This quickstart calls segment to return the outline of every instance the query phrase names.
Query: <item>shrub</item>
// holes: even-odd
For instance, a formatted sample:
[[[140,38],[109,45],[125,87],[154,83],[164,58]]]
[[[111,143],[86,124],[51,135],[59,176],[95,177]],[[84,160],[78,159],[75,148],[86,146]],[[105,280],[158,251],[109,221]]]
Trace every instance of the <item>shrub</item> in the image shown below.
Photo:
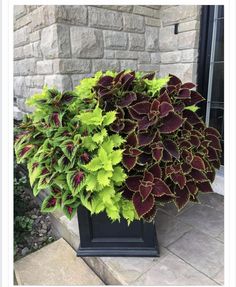
[[[154,79],[154,73],[146,74],[124,71],[118,74],[110,71],[105,73],[99,72],[93,77],[82,80],[80,85],[74,91],[60,92],[55,89],[44,88],[42,94],[35,95],[28,100],[28,104],[35,106],[33,114],[27,116],[21,125],[15,141],[15,151],[18,162],[27,162],[30,180],[35,197],[43,189],[48,188],[51,194],[43,201],[42,210],[46,212],[61,207],[69,219],[75,214],[77,207],[81,204],[95,214],[105,211],[112,221],[124,217],[128,222],[142,218],[147,221],[153,220],[158,206],[173,201],[180,211],[189,201],[198,202],[198,192],[212,192],[211,184],[215,176],[215,169],[220,167],[221,148],[219,139],[220,135],[217,130],[206,126],[201,118],[196,113],[198,103],[205,99],[195,90],[194,83],[182,83],[180,79],[172,75],[162,79]]]

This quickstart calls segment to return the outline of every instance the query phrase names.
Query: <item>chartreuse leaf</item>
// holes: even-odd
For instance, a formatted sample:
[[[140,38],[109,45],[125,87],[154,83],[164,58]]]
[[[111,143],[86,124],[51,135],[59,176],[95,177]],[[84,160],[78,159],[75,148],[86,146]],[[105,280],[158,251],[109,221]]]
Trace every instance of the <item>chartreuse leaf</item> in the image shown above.
[[[151,80],[145,79],[144,80],[144,81],[147,85],[148,86],[148,90],[151,94],[151,96],[155,96],[161,89],[162,87],[166,85],[170,78],[169,76],[166,77],[157,79],[155,78]]]
[[[105,140],[102,144],[101,146],[106,152],[108,154],[112,152],[114,147],[115,147],[115,146],[112,140],[110,139],[111,137],[110,138]]]
[[[138,219],[137,213],[136,212],[132,201],[126,200],[122,200],[122,206],[121,208],[122,216],[127,220],[128,224],[129,225],[133,220]]]
[[[102,163],[99,157],[95,157],[87,164],[82,166],[85,168],[90,171],[96,171],[102,168]]]
[[[107,133],[106,129],[102,129],[101,132],[97,133],[94,134],[92,138],[93,141],[98,144],[102,143],[104,139],[107,135]]]
[[[94,110],[90,112],[88,111],[83,112],[79,115],[77,117],[82,123],[83,124],[88,126],[92,125],[94,126],[98,126],[102,124],[103,118],[102,114],[102,110],[97,106]]]
[[[86,136],[88,137],[83,137],[82,142],[83,145],[85,149],[87,149],[89,151],[94,151],[97,147],[97,145],[93,140],[91,136]]]
[[[111,160],[113,165],[115,165],[121,162],[122,158],[123,150],[119,149],[120,150],[116,150],[112,152],[109,156]]]
[[[91,173],[87,175],[86,180],[86,190],[93,191],[95,190],[98,182],[97,183],[97,179],[96,175],[93,174]]]
[[[111,179],[118,185],[122,184],[125,180],[127,177],[127,176],[124,171],[122,167],[118,166],[114,167],[114,169],[113,174]]]
[[[78,170],[74,171],[68,172],[66,177],[68,186],[73,196],[77,195],[84,187],[85,185],[85,176],[84,172],[80,171],[81,170]]]
[[[195,112],[200,108],[195,105],[190,105],[192,106],[187,106],[183,109],[188,110]]]
[[[106,171],[102,169],[98,172],[97,176],[97,180],[100,185],[104,187],[104,186],[108,186],[110,183],[110,177],[112,176],[112,172],[110,171]]]
[[[114,146],[114,147],[118,147],[123,143],[125,142],[125,138],[124,140],[120,135],[116,134],[110,136],[110,140],[113,142]]]
[[[35,181],[40,175],[42,171],[42,167],[37,161],[36,163],[33,159],[33,161],[30,161],[27,165],[27,166],[29,173],[29,178],[31,187],[32,187]]]
[[[98,151],[98,157],[102,164],[104,164],[108,161],[108,157],[107,153],[104,149],[103,147],[100,147]]]
[[[116,111],[109,111],[111,112],[107,112],[103,119],[103,125],[105,126],[109,125],[115,121],[116,117]]]

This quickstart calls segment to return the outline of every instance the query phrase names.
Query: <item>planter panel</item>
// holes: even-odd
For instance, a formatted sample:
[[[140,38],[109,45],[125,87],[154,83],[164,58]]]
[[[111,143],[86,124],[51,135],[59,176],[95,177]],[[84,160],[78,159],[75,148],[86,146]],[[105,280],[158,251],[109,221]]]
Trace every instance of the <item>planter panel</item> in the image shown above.
[[[81,256],[148,256],[155,257],[159,256],[159,249],[156,234],[155,225],[152,223],[146,223],[142,221],[134,221],[128,226],[126,221],[122,219],[121,221],[112,223],[107,217],[105,213],[91,216],[89,211],[81,206],[78,209],[78,217],[80,236],[80,245],[76,255]]]

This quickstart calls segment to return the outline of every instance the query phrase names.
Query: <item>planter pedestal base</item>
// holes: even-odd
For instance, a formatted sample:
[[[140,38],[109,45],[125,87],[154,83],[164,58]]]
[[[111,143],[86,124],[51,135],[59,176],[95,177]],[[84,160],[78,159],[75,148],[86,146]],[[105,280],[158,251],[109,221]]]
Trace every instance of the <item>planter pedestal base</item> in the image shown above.
[[[134,221],[128,226],[126,221],[122,220],[112,223],[107,217],[105,213],[91,216],[88,210],[81,206],[78,209],[78,217],[80,236],[80,245],[77,252],[77,256],[85,257],[88,256],[118,256],[141,257],[159,257],[159,248],[156,235],[155,225],[152,223],[148,223],[141,221]]]

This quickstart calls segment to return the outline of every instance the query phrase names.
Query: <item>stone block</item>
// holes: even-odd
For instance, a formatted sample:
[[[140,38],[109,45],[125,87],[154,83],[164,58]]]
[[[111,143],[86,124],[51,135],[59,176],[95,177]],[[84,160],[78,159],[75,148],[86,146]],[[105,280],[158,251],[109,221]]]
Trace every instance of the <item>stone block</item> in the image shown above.
[[[160,27],[161,25],[161,20],[156,18],[145,17],[145,25],[149,26]]]
[[[37,87],[35,88],[43,88],[44,82],[44,76],[38,75],[34,76],[26,76],[25,79],[25,83],[27,87],[33,88]]]
[[[175,75],[181,79],[183,83],[184,82],[195,82],[196,78],[197,64],[193,63],[180,63],[178,64],[166,64],[160,65],[160,76],[162,77],[166,76],[170,73]]]
[[[196,49],[188,49],[186,50],[182,50],[181,61],[182,62],[190,63],[197,62],[198,58],[198,50]]]
[[[172,5],[162,10],[161,13],[161,17],[163,25],[164,26],[173,24],[177,23],[181,21],[188,21],[192,20],[199,19],[200,15],[201,6],[199,5],[184,5],[172,6]]]
[[[158,241],[162,246],[166,247],[177,240],[178,239],[182,236],[188,231],[192,229],[192,226],[191,226],[180,221],[175,217],[173,217],[164,213],[163,211],[159,210],[158,210],[155,222],[156,224],[156,228],[158,237]]]
[[[101,58],[103,55],[103,38],[102,31],[96,29],[84,27],[71,27],[70,30],[71,46],[72,54],[74,57],[83,58]]]
[[[34,108],[32,107],[30,107],[25,103],[26,99],[19,98],[18,97],[17,102],[18,109],[26,113],[30,113],[34,111]]]
[[[24,113],[17,108],[19,107],[14,106],[13,110],[14,118],[15,120],[20,121],[23,119]]]
[[[157,64],[140,64],[138,65],[138,69],[139,71],[150,72],[158,72],[159,70],[159,65]]]
[[[28,43],[29,43],[29,28],[26,26],[25,26],[14,32],[14,46],[16,47],[24,45]]]
[[[29,25],[31,22],[31,15],[29,14],[27,14],[22,17],[14,21],[14,30],[17,30],[27,25],[28,25],[28,28],[30,28]]]
[[[139,15],[130,14],[124,13],[123,16],[124,27],[124,31],[136,32],[140,33],[144,33],[145,26],[144,25],[144,17]]]
[[[122,14],[119,12],[114,11],[110,11],[106,9],[96,8],[98,7],[90,7],[92,6],[88,7],[88,12],[89,26],[99,28],[106,28],[114,30],[122,30],[123,26],[122,18]]]
[[[34,42],[33,45],[33,56],[36,58],[42,58],[43,55],[42,54],[40,43],[40,41],[36,42]]]
[[[120,59],[138,59],[138,52],[136,51],[123,51],[119,50],[121,51],[115,51],[115,58]]]
[[[25,97],[27,89],[25,79],[24,77],[14,77],[13,83],[14,95],[14,96],[18,98],[22,98]]]
[[[198,271],[175,255],[168,252],[166,256],[162,257],[155,263],[153,265],[150,269],[139,277],[136,281],[131,283],[130,285],[145,286],[177,286],[202,285],[200,286],[207,285],[216,285],[216,283],[200,272]],[[185,243],[189,246],[192,244]]]
[[[213,237],[217,237],[224,229],[224,214],[223,210],[219,211],[214,208],[202,205],[195,205],[183,212],[178,216],[179,220],[180,220],[185,223],[193,226],[199,230],[208,234],[212,236]]]
[[[178,44],[178,35],[175,35],[174,32],[174,26],[170,26],[166,27],[160,28],[159,33],[159,48],[161,52],[164,52],[173,51],[177,50]]]
[[[38,9],[34,9],[31,15],[31,18],[32,20],[30,24],[32,31],[38,30],[48,26],[56,22],[55,11],[55,6],[53,5],[43,5],[38,7],[36,8]]]
[[[14,73],[15,75],[19,75],[23,76],[32,75],[36,73],[36,60],[33,58],[29,58],[31,59],[25,59],[17,61],[14,61]]]
[[[155,18],[160,18],[159,11],[160,10],[157,10],[150,8],[146,6],[134,5],[133,9],[133,13],[136,14],[147,16]]]
[[[192,266],[201,272],[212,278],[217,275],[218,272],[223,269],[224,261],[224,246],[222,243],[208,235],[203,233],[198,230],[191,230],[184,235],[174,243],[168,246],[169,250],[181,258],[186,262],[188,262]],[[203,216],[200,220],[203,221]],[[190,216],[193,218],[193,215]]]
[[[85,73],[89,73],[91,69],[91,64],[90,60],[84,59],[57,59],[53,61],[53,69],[54,73],[59,74],[66,74]]]
[[[91,74],[75,74],[71,75],[72,82],[73,88],[74,88],[79,85],[81,80],[83,79],[91,76]]]
[[[125,12],[132,12],[133,8],[133,5],[100,5],[96,7],[101,7],[107,9],[118,11]]]
[[[70,90],[72,89],[72,83],[70,77],[67,75],[51,75],[49,76],[45,76],[44,84],[46,85],[47,83],[48,87],[55,87],[61,91]]]
[[[92,59],[93,66],[92,71],[95,72],[102,70],[103,71],[110,70],[119,71],[120,69],[120,64],[118,60],[114,60],[98,59],[94,59],[93,61]]]
[[[27,10],[26,12],[26,8],[25,5],[14,5],[14,19],[17,19],[21,17],[26,14]]]
[[[138,55],[138,63],[141,64],[146,64],[151,62],[151,58],[150,53],[146,52],[139,52]]]
[[[25,58],[24,57],[24,49],[21,45],[21,47],[14,48],[14,60],[17,60]]]
[[[81,5],[59,5],[55,6],[55,16],[57,23],[65,23],[79,25],[86,25],[87,23],[87,6]]]
[[[137,70],[137,61],[135,60],[120,60],[120,68],[121,72],[123,70],[129,69],[133,70]]]
[[[95,286],[104,284],[99,278],[86,264],[83,259],[75,256],[75,252],[65,240],[62,238],[29,255],[16,262],[14,268],[17,280],[19,285],[41,285],[82,286],[86,285]]]
[[[161,53],[161,63],[176,63],[180,62],[181,58],[181,51],[176,51],[172,52],[167,52]]]
[[[24,52],[24,56],[27,58],[33,57],[34,56],[33,49],[33,44],[31,43],[29,44],[24,46],[23,48]]]
[[[160,53],[158,52],[154,53],[150,53],[151,57],[151,63],[157,64],[160,63]]]
[[[159,49],[159,45],[158,41],[159,37],[159,28],[155,27],[148,27],[147,25],[145,33],[146,49],[148,51],[157,51]]]
[[[178,36],[178,49],[182,50],[185,49],[193,49],[198,47],[199,41],[199,31],[186,31],[188,32],[179,33]]]
[[[104,58],[107,59],[114,59],[115,57],[115,51],[113,50],[104,50]]]
[[[53,61],[51,60],[44,60],[42,61],[38,61],[37,64],[37,74],[42,75],[52,74],[53,72]]]
[[[39,41],[41,38],[41,32],[42,31],[39,30],[35,31],[31,33],[30,32],[29,39],[30,37],[30,42],[32,42]]]
[[[139,34],[131,33],[129,35],[129,49],[135,51],[143,51],[145,48],[145,39],[143,34]]]
[[[120,50],[118,49],[124,50],[127,48],[128,38],[127,33],[121,32],[104,30],[103,32],[104,38],[104,47],[108,49],[115,49]]]
[[[179,23],[178,27],[178,31],[179,33],[193,30],[199,30],[200,28],[200,21],[196,20],[194,20],[187,22]]]
[[[45,58],[50,59],[59,57],[64,58],[62,57],[66,58],[71,56],[70,49],[70,41],[69,26],[61,24],[54,24],[48,27],[47,27],[42,30],[41,39],[41,49],[43,54]]]

